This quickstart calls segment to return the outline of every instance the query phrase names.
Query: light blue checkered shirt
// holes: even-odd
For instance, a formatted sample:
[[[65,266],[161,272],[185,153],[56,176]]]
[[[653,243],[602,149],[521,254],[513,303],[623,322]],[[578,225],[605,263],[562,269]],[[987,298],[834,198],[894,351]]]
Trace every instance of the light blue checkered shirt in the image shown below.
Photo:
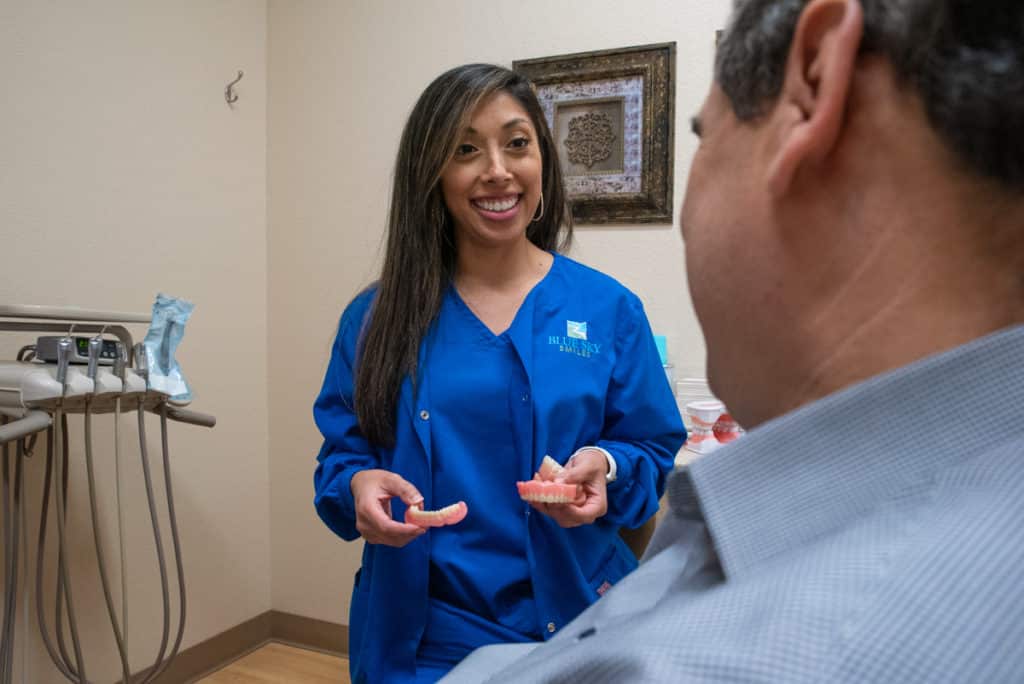
[[[612,682],[1024,682],[1024,326],[1018,326],[854,386],[766,424],[675,475],[669,483],[670,512],[659,528],[642,566],[548,642],[539,646],[493,646],[475,651],[445,682]]]

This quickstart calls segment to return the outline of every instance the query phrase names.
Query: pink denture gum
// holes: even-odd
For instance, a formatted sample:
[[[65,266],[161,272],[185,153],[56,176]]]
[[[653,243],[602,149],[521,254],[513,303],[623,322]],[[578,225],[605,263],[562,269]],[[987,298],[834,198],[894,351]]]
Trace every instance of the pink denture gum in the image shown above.
[[[422,510],[422,504],[406,508],[405,522],[425,528],[432,527],[438,527],[457,524],[467,516],[468,508],[464,501],[460,501],[456,503],[437,510]]]
[[[579,493],[579,485],[537,480],[522,482],[516,482],[520,498],[526,501],[546,503],[571,503],[577,500]]]
[[[566,469],[549,456],[545,456],[534,480],[525,482],[516,482],[520,498],[529,502],[552,503],[570,503],[576,501],[581,493],[578,485],[552,481]]]

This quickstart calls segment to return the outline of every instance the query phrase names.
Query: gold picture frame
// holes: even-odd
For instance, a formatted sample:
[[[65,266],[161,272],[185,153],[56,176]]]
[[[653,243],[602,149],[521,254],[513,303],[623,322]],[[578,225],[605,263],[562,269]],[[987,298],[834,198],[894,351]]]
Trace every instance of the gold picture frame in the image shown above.
[[[576,224],[648,223],[673,223],[674,108],[676,43],[665,43],[514,61],[512,69],[528,77],[534,84],[557,148]]]

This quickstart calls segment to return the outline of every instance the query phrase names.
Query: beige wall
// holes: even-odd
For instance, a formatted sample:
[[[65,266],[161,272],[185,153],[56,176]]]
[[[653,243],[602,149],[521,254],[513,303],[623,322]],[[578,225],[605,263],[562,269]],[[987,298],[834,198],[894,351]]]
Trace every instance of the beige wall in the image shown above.
[[[158,290],[186,298],[197,304],[179,355],[196,395],[193,408],[217,415],[215,431],[173,424],[171,438],[175,500],[181,532],[189,594],[186,647],[271,608],[267,430],[266,259],[266,4],[241,0],[150,2],[127,0],[42,2],[0,1],[0,302],[69,305],[148,313]],[[135,670],[149,665],[160,643],[160,591],[136,445],[125,460],[131,661]],[[80,420],[71,422],[77,447],[72,455],[72,569],[90,680],[110,683],[121,676],[97,578],[88,521]],[[107,445],[96,453],[108,555],[117,579],[112,449]],[[16,680],[44,684],[63,680],[49,662],[32,619],[28,626],[27,675],[20,669],[22,634],[19,623]],[[29,466],[32,550],[38,517],[43,459],[36,457]],[[246,70],[236,108],[229,109],[221,93],[238,69]],[[26,337],[0,332],[0,359],[10,359]],[[155,469],[160,473],[158,420],[149,420],[149,444]],[[97,418],[97,444],[110,445],[112,419]],[[124,420],[125,444],[132,444],[135,423]],[[141,337],[146,326],[135,326],[132,331]]]
[[[371,281],[379,264],[392,161],[404,119],[421,89],[444,69],[473,60],[509,65],[516,59],[677,40],[675,208],[680,205],[695,141],[689,133],[688,117],[697,111],[710,80],[714,30],[724,25],[729,3],[720,1],[522,0],[512,4],[445,1],[368,0],[347,2],[270,2],[268,143],[269,303],[270,376],[273,603],[276,609],[346,623],[348,596],[362,545],[340,542],[316,519],[311,506],[311,475],[320,441],[311,420],[310,405],[320,384],[338,314],[358,289]],[[703,374],[703,342],[688,302],[678,226],[580,227],[573,256],[619,278],[643,298],[655,331],[668,335],[670,354],[681,374]]]

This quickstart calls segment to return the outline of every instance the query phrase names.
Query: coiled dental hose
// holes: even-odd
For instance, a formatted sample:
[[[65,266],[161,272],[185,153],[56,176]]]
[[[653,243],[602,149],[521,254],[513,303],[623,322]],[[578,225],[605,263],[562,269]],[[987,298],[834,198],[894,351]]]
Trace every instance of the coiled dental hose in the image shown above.
[[[19,543],[23,528],[21,521],[24,511],[22,492],[23,475],[22,464],[24,455],[23,441],[18,439],[15,459],[13,487],[13,498],[11,493],[10,448],[6,442],[2,448],[2,495],[5,589],[2,627],[0,627],[0,682],[7,684],[13,680],[14,635],[17,600]],[[0,424],[7,424],[6,416],[0,416]]]
[[[66,416],[61,408],[57,408],[54,413],[53,428],[47,431],[47,460],[44,482],[39,540],[37,555],[36,580],[37,616],[46,647],[55,664],[64,676],[74,682],[87,682],[84,660],[82,656],[67,565],[65,513],[67,505],[68,445]],[[55,460],[60,471],[62,482],[56,489],[55,503],[58,526],[58,569],[55,624],[60,656],[55,653],[47,631],[42,601],[42,575],[50,483]],[[72,638],[76,664],[72,665],[64,643],[61,607],[61,603],[66,603],[70,633]]]
[[[59,408],[54,415],[53,427],[47,429],[47,455],[44,479],[36,570],[36,601],[37,617],[44,644],[51,659],[64,677],[77,684],[88,684],[73,607],[67,562],[65,515],[67,508],[68,464],[68,435],[66,415]],[[145,403],[140,399],[138,406],[140,453],[160,575],[163,603],[163,632],[157,657],[140,684],[151,682],[163,673],[177,654],[183,637],[186,614],[186,598],[182,556],[171,483],[166,404],[161,405],[161,444],[171,532],[178,579],[179,599],[179,622],[174,643],[168,654],[167,647],[170,630],[170,603],[166,561],[160,532],[145,435]],[[108,613],[117,643],[125,683],[132,681],[127,655],[124,621],[127,617],[127,602],[125,590],[125,576],[122,570],[122,621],[119,626],[109,587],[99,530],[92,451],[91,414],[87,405],[85,417],[86,465],[89,484],[89,493],[97,558]],[[50,485],[55,462],[61,473],[61,484],[57,487],[56,500],[59,542],[57,592],[55,611],[56,649],[50,638],[46,623],[42,597],[42,573],[48,515]],[[64,637],[62,606],[68,612],[68,631],[71,635],[74,657],[68,652]],[[119,434],[115,421],[115,449],[119,451]],[[115,416],[121,415],[119,398],[115,407]],[[122,535],[122,569],[126,567]]]
[[[36,567],[36,608],[38,624],[47,652],[58,669],[65,677],[74,681],[74,677],[62,658],[57,654],[50,639],[48,630],[46,626],[42,587],[43,552],[45,547],[45,542],[48,517],[50,482],[52,477],[55,443],[55,428],[51,427],[47,429],[46,442],[46,459],[41,504],[40,524],[38,537]]]
[[[123,682],[127,683],[131,681],[130,669],[122,630],[118,623],[111,595],[106,569],[106,565],[103,558],[101,534],[98,521],[97,502],[92,450],[91,413],[91,405],[87,402],[84,417],[85,445],[86,464],[93,533],[100,578],[108,613],[118,650],[122,666]],[[115,414],[115,426],[117,419]]]
[[[28,541],[27,490],[24,472],[25,460],[31,456],[38,434],[16,439],[13,492],[10,491],[12,483],[10,477],[10,444],[5,442],[3,446],[3,501],[4,573],[5,581],[3,622],[0,628],[0,683],[8,684],[14,680],[14,653],[19,581],[23,584],[24,597],[22,606],[28,607],[30,581],[28,577]],[[22,680],[26,679],[26,648],[29,620],[23,620],[21,658]],[[30,345],[18,350],[17,361],[34,359],[34,346]],[[0,415],[0,426],[9,423],[8,415]],[[26,416],[11,413],[21,419]],[[46,419],[44,424],[49,426],[50,420]],[[19,575],[19,557],[21,566]]]
[[[162,453],[170,528],[178,578],[179,598],[179,622],[174,644],[170,652],[166,651],[170,628],[170,604],[166,565],[158,522],[145,434],[144,405],[140,400],[138,408],[138,423],[141,459],[148,501],[153,527],[160,572],[163,603],[163,631],[158,655],[148,675],[142,680],[141,684],[148,684],[165,671],[177,653],[182,641],[186,616],[186,595],[182,556],[173,498],[173,490],[170,469],[167,422],[167,405],[160,404]]]
[[[125,526],[125,512],[121,497],[122,484],[120,439],[119,428],[121,420],[121,399],[118,395],[115,399],[114,422],[115,475],[115,486],[116,504],[118,512],[118,533],[121,570],[120,574],[122,611],[121,616],[122,639],[126,653],[128,650],[128,622],[127,565],[124,530]],[[128,684],[128,679],[123,683]]]
[[[150,682],[164,672],[177,654],[182,640],[186,618],[186,595],[182,556],[174,506],[169,454],[167,422],[167,403],[162,403],[160,409],[162,454],[170,525],[178,578],[179,592],[179,623],[174,645],[166,660],[155,669],[144,682]]]
[[[148,676],[143,680],[143,684],[152,681],[154,674],[159,671],[166,648],[169,631],[169,618],[170,610],[166,563],[164,557],[162,539],[160,534],[154,497],[145,434],[144,403],[140,400],[137,411],[141,459],[150,514],[153,525],[155,542],[160,574],[163,603],[163,629],[161,642],[157,657]]]
[[[5,581],[3,622],[0,628],[0,683],[11,684],[14,674],[14,652],[17,609],[17,595],[19,582],[23,576],[24,598],[23,604],[27,611],[30,585],[28,578],[27,490],[25,486],[24,461],[31,456],[33,441],[20,438],[16,440],[16,448],[12,498],[10,490],[11,484],[9,463],[11,446],[7,443],[2,446],[3,498],[4,573]],[[28,619],[23,620],[21,658],[22,681],[27,681],[26,646],[28,633]],[[7,417],[0,414],[0,426],[8,423]],[[19,557],[21,565],[19,576]]]

